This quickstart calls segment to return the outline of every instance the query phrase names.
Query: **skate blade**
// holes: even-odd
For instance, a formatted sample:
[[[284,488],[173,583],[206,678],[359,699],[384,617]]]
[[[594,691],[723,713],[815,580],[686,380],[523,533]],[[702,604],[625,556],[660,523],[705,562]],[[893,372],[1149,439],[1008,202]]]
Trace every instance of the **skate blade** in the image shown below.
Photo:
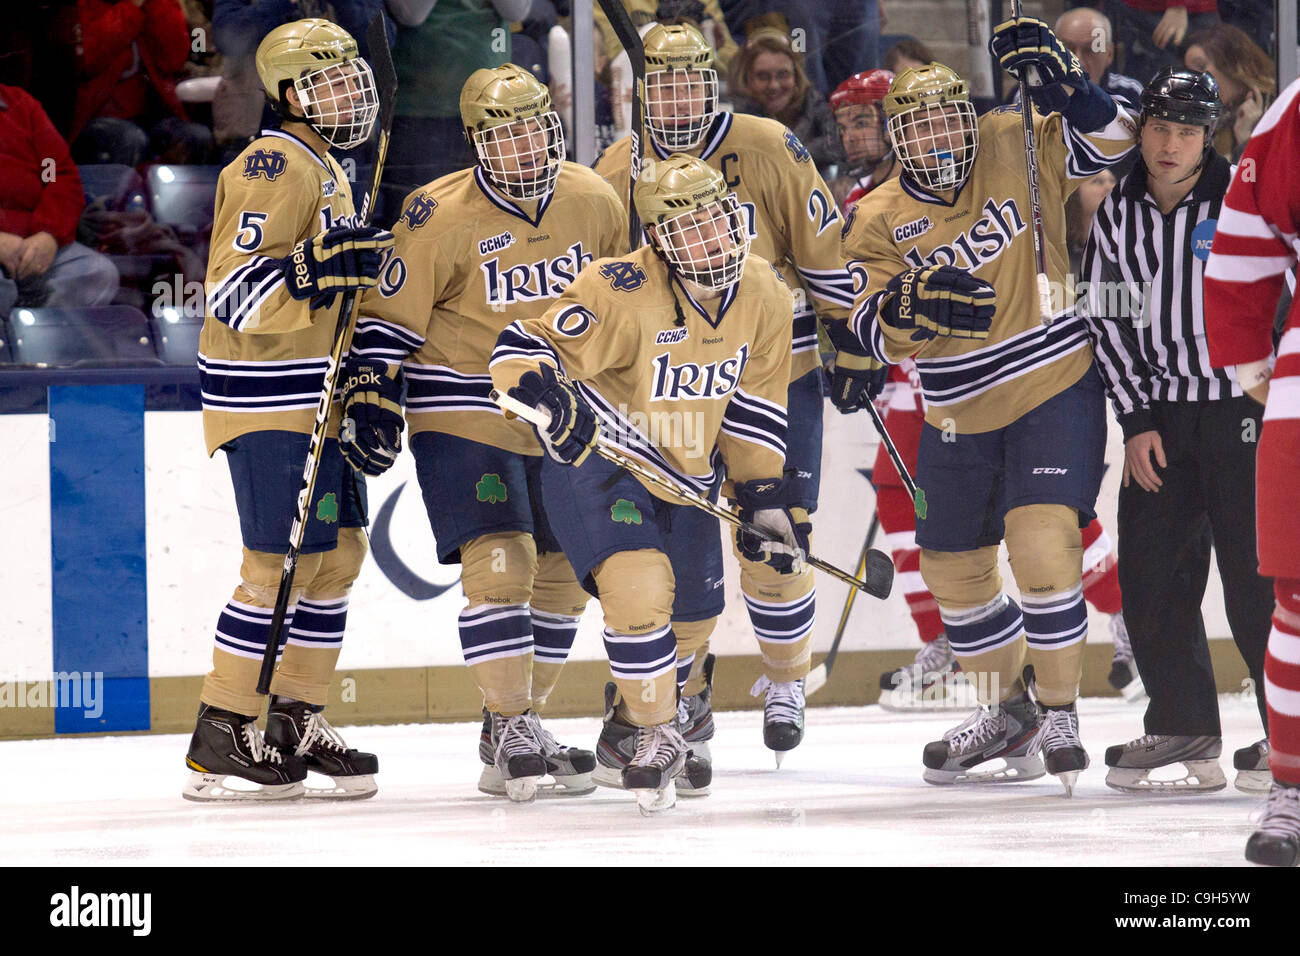
[[[780,769],[786,752],[776,751],[774,752],[775,766],[778,771]]]
[[[1063,786],[1066,798],[1072,798],[1074,787],[1081,770],[1068,770],[1058,774],[1054,774]]]
[[[592,774],[576,774],[571,775],[530,778],[536,780],[536,797],[548,799],[587,795],[595,791],[596,787]],[[494,766],[488,765],[483,767],[477,786],[480,792],[493,796],[508,796],[507,784]]]
[[[1254,770],[1239,770],[1236,775],[1234,781],[1234,787],[1239,791],[1254,795],[1260,795],[1267,794],[1271,788],[1273,781],[1271,771],[1265,770],[1260,771]]]
[[[304,785],[303,799],[314,800],[356,800],[365,799],[375,796],[379,790],[372,774],[346,776],[327,776],[332,783],[331,787],[316,787]]]
[[[677,795],[686,798],[692,798],[703,797],[709,795],[711,791],[711,785],[700,788],[693,788],[684,783],[677,787]]]
[[[543,777],[521,777],[510,780],[504,780],[505,795],[511,802],[520,803],[527,803],[532,802],[536,799],[538,792],[538,786]]]
[[[631,791],[636,795],[638,808],[642,816],[649,816],[669,810],[675,807],[676,789],[672,779],[662,789],[635,789]]]
[[[196,802],[216,802],[237,803],[270,802],[275,801],[290,802],[303,798],[305,788],[302,782],[279,785],[261,785],[254,789],[241,789],[227,785],[226,781],[233,778],[246,783],[251,783],[235,776],[193,771],[181,794],[184,799]]]
[[[598,786],[612,789],[623,790],[622,773],[622,768],[610,768],[599,763],[592,773],[592,781]]]
[[[1041,759],[1034,757],[1019,757],[1015,758],[1001,758],[1004,762],[1004,767],[990,770],[947,771],[940,769],[926,769],[923,774],[923,778],[926,782],[936,785],[977,785],[1027,782],[1038,779],[1045,775],[1046,771]]]
[[[1226,779],[1216,759],[1178,762],[1184,770],[1184,777],[1165,780],[1152,778],[1148,775],[1154,770],[1168,768],[1110,768],[1105,781],[1108,787],[1123,792],[1139,794],[1174,794],[1188,792],[1216,792],[1226,788]]]
[[[686,742],[690,750],[695,756],[711,762],[712,760],[710,742],[707,740],[694,741],[688,740]]]

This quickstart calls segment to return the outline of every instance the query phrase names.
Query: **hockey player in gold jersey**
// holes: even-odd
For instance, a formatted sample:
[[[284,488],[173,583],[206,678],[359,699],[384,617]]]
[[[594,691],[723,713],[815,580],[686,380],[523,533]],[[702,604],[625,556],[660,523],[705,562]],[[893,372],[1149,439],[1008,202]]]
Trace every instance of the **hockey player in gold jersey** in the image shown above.
[[[498,335],[508,323],[541,315],[592,260],[624,252],[628,223],[622,207],[605,181],[585,167],[565,161],[561,127],[545,86],[520,66],[508,65],[473,72],[463,88],[459,105],[467,136],[479,159],[475,166],[432,182],[408,195],[395,227],[397,249],[380,282],[361,302],[348,379],[383,383],[351,404],[363,420],[386,402],[395,416],[404,377],[411,444],[441,563],[460,563],[466,606],[458,620],[462,651],[485,702],[479,789],[516,800],[531,800],[540,785],[562,795],[591,792],[592,753],[558,745],[538,717],[571,647],[587,597],[547,526],[537,484],[542,449],[528,425],[505,419],[489,398],[488,359]],[[379,446],[376,460],[392,461]]]
[[[792,327],[791,379],[786,402],[791,423],[786,463],[799,507],[810,513],[816,510],[820,479],[823,392],[816,319],[846,319],[852,305],[852,283],[839,250],[840,215],[831,193],[796,136],[775,120],[718,110],[718,79],[711,49],[694,26],[657,24],[645,34],[647,142],[659,159],[677,151],[696,156],[719,172],[737,197],[754,253],[772,263],[797,295]],[[764,673],[752,692],[765,695],[764,740],[778,755],[801,742],[803,730],[803,679],[810,669],[815,590],[811,571],[783,577],[739,553],[744,597],[762,654]],[[705,754],[714,729],[709,705],[712,657],[702,652],[687,685],[682,721],[685,738]],[[613,143],[594,166],[612,184],[620,197],[628,196],[630,138]]]
[[[383,254],[393,246],[390,232],[358,225],[349,180],[329,151],[354,147],[368,138],[379,106],[373,79],[351,36],[330,21],[309,18],[280,26],[266,35],[255,54],[258,73],[283,125],[263,131],[220,175],[209,259],[206,310],[198,351],[207,452],[225,451],[232,477],[244,548],[240,582],[217,624],[212,670],[204,680],[198,721],[186,760],[192,773],[182,795],[195,800],[285,799],[303,795],[307,770],[332,776],[334,788],[307,788],[311,797],[358,798],[375,794],[376,757],[347,748],[322,714],[342,641],[350,590],[366,554],[363,481],[353,482],[339,449],[337,404],[331,416],[285,622],[286,644],[272,684],[265,739],[255,725],[262,701],[256,691],[316,411],[343,291],[374,286]]]
[[[581,582],[600,599],[613,681],[607,689],[608,715],[597,752],[605,782],[635,790],[644,812],[671,807],[680,773],[690,793],[701,794],[712,776],[707,761],[687,761],[690,748],[676,725],[679,690],[724,605],[722,558],[717,519],[589,453],[597,437],[698,494],[716,497],[725,471],[745,518],[779,535],[780,547],[744,539],[739,545],[748,558],[791,580],[801,577],[797,549],[807,552],[809,525],[785,469],[786,395],[789,378],[791,292],[773,267],[749,251],[742,209],[719,173],[695,157],[676,155],[648,166],[634,197],[651,243],[623,258],[596,260],[542,316],[508,325],[497,341],[489,368],[496,388],[551,415],[551,426],[539,435],[550,456],[542,465],[543,494],[552,527]]]
[[[916,528],[924,581],[937,600],[952,648],[985,707],[924,751],[925,777],[929,782],[1030,779],[1047,771],[1059,776],[1068,791],[1087,762],[1074,713],[1088,623],[1081,588],[1081,527],[1091,520],[1101,478],[1105,433],[1103,397],[1085,328],[1066,283],[1063,201],[1080,181],[1119,159],[1134,143],[1133,119],[1085,75],[1076,59],[1039,20],[1021,18],[998,25],[991,47],[1009,72],[1029,76],[1050,281],[1056,291],[1051,325],[1039,321],[1021,116],[1009,106],[976,119],[964,81],[938,63],[907,70],[894,80],[883,103],[904,174],[873,191],[852,210],[844,237],[845,254],[861,283],[848,327],[836,329],[837,365],[861,370],[915,356],[927,407],[917,466]],[[998,544],[1005,538],[1024,610],[1004,592],[997,569]],[[1020,677],[1025,659],[1033,666],[1034,703]]]

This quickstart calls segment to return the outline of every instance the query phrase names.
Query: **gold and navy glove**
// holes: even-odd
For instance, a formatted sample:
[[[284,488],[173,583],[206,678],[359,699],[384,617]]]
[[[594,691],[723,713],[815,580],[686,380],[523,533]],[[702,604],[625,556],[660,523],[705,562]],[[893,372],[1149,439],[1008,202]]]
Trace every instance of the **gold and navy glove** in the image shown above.
[[[392,466],[401,450],[404,422],[401,406],[400,365],[354,357],[349,360],[344,373],[342,389],[343,421],[340,433],[340,449],[352,468],[370,476],[381,475]]]
[[[291,296],[297,300],[311,299],[319,301],[338,292],[371,288],[377,284],[384,253],[395,245],[392,233],[374,226],[352,227],[336,226],[298,243],[284,262],[286,286]]]
[[[798,573],[803,570],[805,560],[810,548],[811,522],[806,508],[789,505],[789,498],[794,486],[789,473],[781,477],[735,483],[734,493],[741,520],[770,537],[763,538],[742,527],[736,529],[737,548],[743,557],[753,562],[767,564],[782,574]]]
[[[515,387],[508,390],[510,396],[533,408],[545,409],[550,414],[551,423],[548,429],[533,428],[545,449],[555,461],[575,466],[580,465],[596,446],[599,427],[594,411],[576,390],[548,364],[542,363],[539,371],[526,372]]]
[[[880,308],[880,318],[885,324],[902,331],[911,331],[912,341],[928,340],[938,336],[957,338],[984,339],[988,337],[996,306],[996,293],[989,283],[955,267],[944,265],[908,270],[891,278],[887,284]]]
[[[995,27],[989,45],[990,51],[998,60],[1003,69],[1017,79],[1025,78],[1031,90],[1060,84],[1076,89],[1085,87],[1087,77],[1078,58],[1060,40],[1043,21],[1029,16],[1009,19]]]
[[[888,377],[888,366],[875,358],[867,351],[845,322],[829,321],[825,326],[828,336],[836,350],[833,368],[828,368],[832,404],[843,414],[860,410],[880,395]]]

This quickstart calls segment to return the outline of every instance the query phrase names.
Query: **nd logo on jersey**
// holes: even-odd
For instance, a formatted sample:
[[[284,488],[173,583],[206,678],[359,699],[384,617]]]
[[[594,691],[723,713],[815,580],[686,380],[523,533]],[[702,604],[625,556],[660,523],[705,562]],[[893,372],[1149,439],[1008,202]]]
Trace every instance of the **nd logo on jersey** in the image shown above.
[[[273,181],[285,172],[287,165],[287,159],[284,153],[278,150],[258,148],[246,157],[243,175],[245,179],[251,180],[260,177],[264,178],[268,181]]]
[[[486,302],[510,305],[516,302],[558,297],[588,263],[594,260],[594,254],[584,253],[580,240],[571,246],[566,253],[551,259],[542,258],[532,263],[518,264],[502,269],[499,257],[486,260],[479,265],[484,278]]]
[[[955,236],[949,243],[937,246],[924,257],[914,244],[902,257],[912,265],[919,268],[929,265],[950,265],[972,272],[999,256],[1027,226],[1020,215],[1014,199],[1009,199],[1000,204],[989,198],[982,207],[983,215],[973,223],[969,229]]]
[[[744,343],[733,357],[703,365],[687,362],[675,365],[671,364],[671,353],[665,352],[651,359],[655,370],[654,385],[650,397],[650,401],[717,399],[727,397],[736,387],[747,363],[749,354],[749,345]]]
[[[797,162],[802,163],[809,162],[811,158],[809,152],[806,148],[792,131],[787,130],[784,135],[785,144],[792,154]]]
[[[428,221],[438,204],[436,200],[421,194],[414,197],[401,214],[402,218],[410,229],[416,229],[422,226]]]
[[[647,280],[646,273],[634,263],[625,261],[615,261],[604,265],[599,269],[599,274],[610,281],[611,288],[616,291],[633,292],[642,286]]]

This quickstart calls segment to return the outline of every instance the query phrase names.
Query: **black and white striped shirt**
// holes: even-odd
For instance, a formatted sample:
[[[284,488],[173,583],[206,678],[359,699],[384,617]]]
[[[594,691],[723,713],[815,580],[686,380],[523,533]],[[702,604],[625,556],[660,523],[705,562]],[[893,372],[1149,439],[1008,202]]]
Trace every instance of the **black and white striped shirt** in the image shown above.
[[[1098,208],[1083,256],[1080,308],[1088,323],[1098,366],[1113,402],[1126,439],[1155,427],[1149,408],[1156,401],[1214,401],[1243,394],[1233,371],[1211,367],[1204,320],[1202,280],[1221,207],[1233,171],[1228,161],[1213,152],[1193,189],[1168,215],[1162,214],[1146,187],[1146,168],[1140,161]]]

